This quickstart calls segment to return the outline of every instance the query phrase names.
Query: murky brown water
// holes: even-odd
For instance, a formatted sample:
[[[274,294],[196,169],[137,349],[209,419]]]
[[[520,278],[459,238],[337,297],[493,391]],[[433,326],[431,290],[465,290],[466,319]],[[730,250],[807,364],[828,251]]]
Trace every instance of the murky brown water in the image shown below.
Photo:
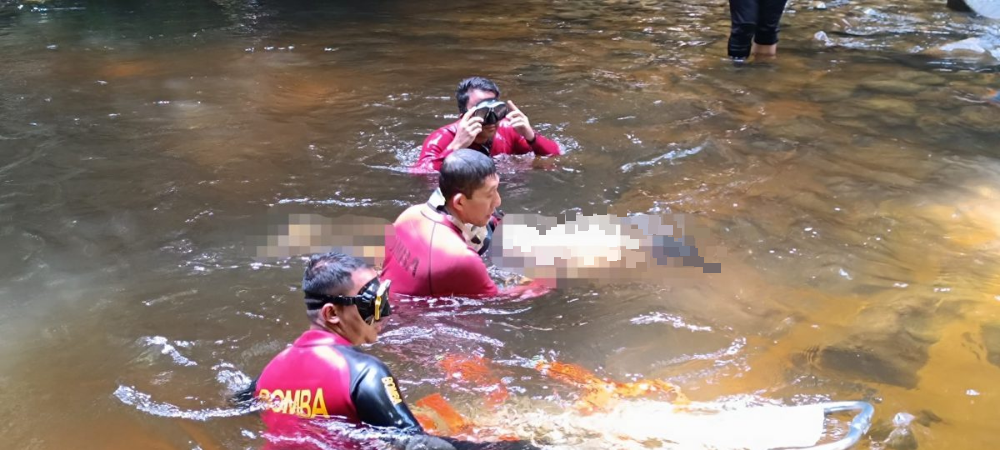
[[[698,218],[728,250],[721,274],[676,286],[663,282],[562,290],[529,304],[402,306],[373,353],[388,360],[410,401],[440,391],[464,412],[475,416],[482,394],[447,377],[433,361],[442,353],[477,354],[496,360],[514,398],[559,406],[573,394],[517,364],[534,356],[557,357],[614,378],[659,377],[678,383],[693,400],[742,395],[793,403],[864,398],[876,404],[878,422],[907,411],[924,420],[913,428],[921,448],[994,449],[1000,398],[1000,160],[996,160],[1000,109],[979,99],[1000,85],[991,56],[942,52],[935,47],[973,37],[986,45],[1000,40],[1000,25],[943,10],[943,2],[866,1],[791,2],[778,61],[737,68],[723,60],[729,16],[723,2],[525,1],[490,4],[442,2],[342,2],[324,7],[301,2],[101,2],[37,6],[0,3],[0,335],[0,431],[8,448],[242,448],[260,445],[260,422],[253,416],[196,421],[156,417],[118,400],[123,387],[186,410],[222,409],[227,393],[258,370],[305,327],[297,286],[302,270],[297,259],[261,262],[252,259],[248,241],[269,219],[293,213],[393,218],[407,205],[427,198],[427,181],[404,173],[427,133],[454,117],[453,85],[472,73],[490,76],[530,117],[538,130],[564,144],[569,154],[552,161],[505,160],[504,210],[552,215],[597,204],[619,212],[684,212]],[[881,448],[886,427],[876,426],[863,448]]]

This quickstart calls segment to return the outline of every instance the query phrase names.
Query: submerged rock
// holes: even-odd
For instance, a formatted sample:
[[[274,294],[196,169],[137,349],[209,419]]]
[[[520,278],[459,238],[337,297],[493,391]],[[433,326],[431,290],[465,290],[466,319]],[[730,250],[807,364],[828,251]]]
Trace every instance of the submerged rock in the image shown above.
[[[913,82],[897,80],[884,80],[880,81],[868,81],[862,82],[860,86],[869,90],[881,93],[903,95],[912,95],[924,91],[926,87]]]
[[[1000,323],[994,323],[992,324],[987,324],[982,327],[982,337],[984,345],[987,350],[987,358],[990,363],[996,366],[1000,367]]]
[[[845,342],[825,348],[821,351],[821,365],[830,369],[853,374],[864,380],[910,388],[915,388],[918,382],[917,372],[928,360],[927,348],[931,344],[915,340],[904,332],[898,331],[884,336],[868,335],[855,335],[854,339],[860,342]]]
[[[821,140],[827,131],[825,127],[821,125],[818,120],[808,119],[796,119],[780,124],[769,127],[766,131],[770,137],[788,139],[799,141],[814,141]]]
[[[933,73],[920,71],[904,71],[894,74],[895,79],[901,80],[926,86],[942,86],[948,83],[944,77]]]
[[[885,114],[903,117],[912,118],[917,116],[917,111],[916,107],[912,102],[903,100],[881,97],[876,97],[861,101],[860,104],[861,107],[880,114],[881,115]]]
[[[884,442],[887,449],[896,450],[916,450],[918,447],[918,441],[910,429],[911,423],[916,417],[908,413],[903,412],[897,413],[893,420],[893,426],[895,427]]]
[[[825,117],[827,120],[834,119],[852,119],[861,117],[865,115],[865,111],[853,105],[847,104],[838,104],[830,107],[824,111]]]
[[[899,299],[895,304],[884,306],[875,306],[862,311],[857,320],[858,330],[838,343],[824,347],[820,352],[820,365],[827,369],[850,374],[864,380],[915,389],[919,381],[918,372],[929,359],[928,348],[939,339],[939,327],[943,321],[958,314],[950,304],[939,304],[937,299],[929,298]]]
[[[828,77],[820,82],[814,83],[807,86],[804,88],[806,98],[814,102],[824,103],[837,102],[850,98],[856,85],[852,80],[840,79]]]
[[[977,131],[992,133],[993,132],[1000,132],[1000,109],[995,108],[988,105],[983,105],[979,106],[969,106],[961,109],[959,116],[963,125]]]
[[[860,87],[875,92],[896,95],[911,95],[932,90],[929,88],[944,86],[948,84],[948,79],[933,72],[912,70],[902,70],[904,71],[893,72],[889,75],[880,74],[869,77],[857,84]]]
[[[846,117],[842,118],[836,117],[831,117],[829,120],[830,123],[851,129],[857,132],[867,135],[877,135],[880,131],[875,128],[879,124],[874,124],[870,121],[863,118],[858,118]]]
[[[913,101],[884,97],[875,97],[861,100],[856,106],[863,111],[874,120],[890,126],[910,126],[917,117],[918,113],[917,107]]]
[[[961,132],[961,128],[958,128],[960,121],[959,117],[955,115],[949,116],[944,116],[928,115],[918,118],[916,124],[920,129],[929,135],[935,137],[948,137],[957,132]]]

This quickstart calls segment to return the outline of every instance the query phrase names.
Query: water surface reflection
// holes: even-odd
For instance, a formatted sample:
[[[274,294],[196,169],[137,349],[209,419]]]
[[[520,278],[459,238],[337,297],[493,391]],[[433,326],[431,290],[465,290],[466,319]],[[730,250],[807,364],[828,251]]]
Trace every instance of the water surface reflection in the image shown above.
[[[704,2],[529,1],[483,4],[388,1],[315,5],[308,2],[100,2],[14,5],[0,2],[0,149],[0,245],[9,250],[0,254],[0,400],[6,405],[0,431],[16,448],[228,448],[260,445],[260,422],[251,416],[199,422],[156,417],[119,398],[142,395],[185,412],[226,408],[225,397],[295,337],[303,325],[298,259],[254,261],[247,243],[271,215],[310,213],[329,217],[352,214],[393,219],[406,205],[426,199],[428,181],[405,173],[426,133],[455,117],[452,87],[470,73],[492,77],[528,114],[539,131],[563,143],[568,155],[548,162],[515,157],[501,162],[505,211],[550,215],[597,205],[621,213],[686,213],[696,218],[730,249],[721,274],[678,285],[654,281],[562,290],[532,303],[404,304],[373,353],[389,361],[410,400],[441,391],[465,414],[478,415],[486,391],[453,380],[436,361],[443,352],[491,358],[514,401],[566,407],[575,395],[522,364],[536,357],[557,358],[617,379],[664,378],[678,384],[696,401],[743,395],[791,403],[855,397],[877,402],[879,421],[904,410],[928,419],[913,428],[922,448],[992,448],[1000,366],[998,164],[994,157],[1000,109],[981,100],[996,84],[996,23],[946,11],[937,3],[876,0],[792,3],[776,62],[736,68],[722,60],[729,17],[722,3]],[[986,52],[941,48],[974,37]]]

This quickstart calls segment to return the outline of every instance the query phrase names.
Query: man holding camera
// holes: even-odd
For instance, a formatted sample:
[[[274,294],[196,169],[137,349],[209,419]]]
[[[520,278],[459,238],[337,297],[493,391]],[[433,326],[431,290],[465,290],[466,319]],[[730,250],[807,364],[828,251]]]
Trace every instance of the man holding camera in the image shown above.
[[[561,155],[561,150],[558,144],[536,133],[533,129],[527,116],[512,102],[503,102],[499,100],[500,90],[493,81],[480,77],[472,77],[461,81],[455,94],[462,117],[457,121],[435,131],[424,141],[420,156],[414,168],[424,170],[439,170],[445,157],[459,149],[470,148],[491,156],[506,154],[518,155],[532,153],[542,156]]]

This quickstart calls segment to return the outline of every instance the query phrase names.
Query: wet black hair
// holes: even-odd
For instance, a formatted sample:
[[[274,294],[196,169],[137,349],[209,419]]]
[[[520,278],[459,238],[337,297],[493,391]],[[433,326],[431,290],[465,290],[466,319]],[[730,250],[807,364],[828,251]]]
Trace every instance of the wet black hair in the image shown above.
[[[460,82],[456,91],[456,97],[460,115],[468,112],[467,103],[469,99],[469,91],[475,89],[494,93],[499,100],[500,96],[500,90],[496,84],[488,79],[476,76],[465,79]]]
[[[473,192],[484,185],[487,178],[497,174],[495,163],[492,158],[479,151],[471,149],[461,149],[452,153],[445,158],[440,169],[439,187],[444,197],[449,200],[456,194],[461,193],[470,198]]]
[[[316,254],[311,256],[304,273],[302,283],[302,289],[307,298],[310,294],[325,295],[354,295],[354,292],[347,292],[353,287],[352,274],[360,269],[369,267],[364,261],[356,257],[337,252],[330,252],[323,254]]]

